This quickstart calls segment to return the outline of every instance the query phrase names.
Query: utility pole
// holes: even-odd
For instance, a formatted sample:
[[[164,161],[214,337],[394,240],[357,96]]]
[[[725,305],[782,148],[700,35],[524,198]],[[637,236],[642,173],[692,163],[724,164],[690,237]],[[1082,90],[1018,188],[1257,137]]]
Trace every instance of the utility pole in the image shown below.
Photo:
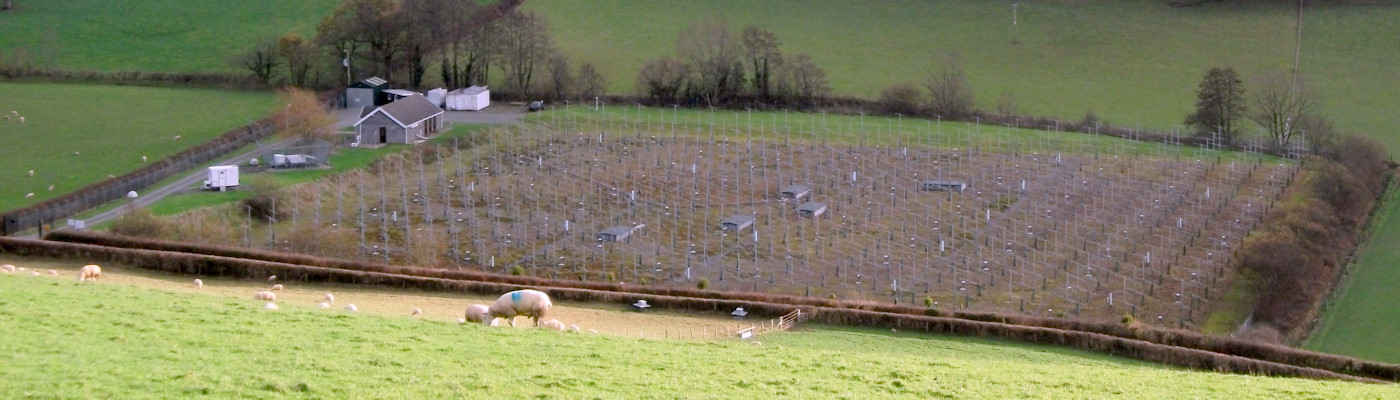
[[[1012,3],[1013,11],[1013,37],[1012,44],[1018,44],[1018,7],[1019,3]]]
[[[1303,12],[1304,0],[1299,0],[1298,3],[1295,40],[1295,59],[1292,76],[1293,83],[1292,87],[1293,91],[1298,91],[1298,79],[1302,31],[1303,23]]]

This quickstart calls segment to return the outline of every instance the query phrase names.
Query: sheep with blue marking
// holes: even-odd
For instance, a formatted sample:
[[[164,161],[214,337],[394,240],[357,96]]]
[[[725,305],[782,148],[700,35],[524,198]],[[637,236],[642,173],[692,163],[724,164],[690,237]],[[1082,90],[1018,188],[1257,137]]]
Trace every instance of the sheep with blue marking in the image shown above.
[[[513,328],[517,316],[524,316],[532,318],[536,327],[540,325],[541,320],[552,306],[551,300],[546,293],[536,290],[525,289],[506,293],[496,300],[488,309],[487,318],[488,322],[483,322],[490,327],[497,318],[505,318]]]

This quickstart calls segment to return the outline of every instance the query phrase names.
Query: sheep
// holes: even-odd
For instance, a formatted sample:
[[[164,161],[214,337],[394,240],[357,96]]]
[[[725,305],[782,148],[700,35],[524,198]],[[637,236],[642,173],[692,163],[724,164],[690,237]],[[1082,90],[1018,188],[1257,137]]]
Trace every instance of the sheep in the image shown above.
[[[52,269],[48,269],[50,270],[47,270],[47,273],[52,276],[56,276],[60,274],[56,271]]]
[[[6,121],[10,121],[11,119],[12,118],[8,115],[6,115],[2,118]]]
[[[273,284],[271,288],[272,291],[278,291],[283,289],[283,285],[279,284]]]
[[[276,301],[276,294],[270,291],[260,291],[255,293],[254,300]]]
[[[325,302],[320,302],[318,306],[322,309],[326,309],[330,308],[330,304]]]
[[[141,155],[141,159],[143,163],[147,162],[148,159],[147,156],[143,155],[142,157]]]
[[[326,293],[323,299],[324,302],[329,304],[333,304],[335,299],[334,295],[330,293]]]
[[[177,141],[181,139],[183,137],[180,135],[175,135],[173,139]]]
[[[571,332],[578,333],[582,332],[581,331],[580,327],[578,325],[574,325],[572,323],[569,327]]]
[[[268,310],[278,310],[279,308],[277,304],[269,302],[265,304],[264,308]]]
[[[193,286],[196,288],[201,288],[203,287],[203,283],[201,279],[194,279],[193,282]]]
[[[4,265],[0,265],[0,272],[7,273],[11,273],[15,272],[15,265],[6,264]]]
[[[23,116],[19,116],[18,119],[20,123],[24,123],[25,121],[25,117]]]
[[[487,317],[488,312],[488,308],[486,305],[474,304],[467,307],[465,313],[465,320],[477,323],[484,323]]]
[[[31,170],[28,171],[28,176],[33,177],[35,175],[35,171],[31,169]]]
[[[36,194],[32,192],[25,194],[25,199],[32,199],[35,195]]]
[[[101,269],[98,265],[90,264],[83,267],[79,270],[78,277],[80,282],[85,281],[90,279],[96,281],[100,277],[101,273]]]
[[[509,292],[498,298],[488,309],[487,318],[493,321],[497,318],[506,318],[513,328],[515,324],[515,317],[520,316],[532,317],[537,328],[541,319],[545,316],[552,304],[547,294],[541,291],[525,289]]]
[[[269,283],[275,282],[277,278],[277,276],[275,275],[270,275],[267,280],[268,280]]]
[[[40,276],[40,273],[36,271],[30,271],[30,275],[33,276]]]
[[[548,328],[554,329],[560,331],[565,331],[566,329],[565,325],[557,319],[549,319],[539,324],[539,327]]]
[[[358,310],[357,306],[354,304],[347,304],[344,308],[345,310],[353,312],[357,312]]]
[[[421,308],[416,308],[412,310],[411,315],[411,316],[416,317],[421,316],[422,312]]]
[[[457,322],[459,323],[457,324],[464,324],[468,321],[464,318],[458,318]]]
[[[47,190],[51,192],[54,190],[55,186],[55,184],[52,184],[48,186]]]

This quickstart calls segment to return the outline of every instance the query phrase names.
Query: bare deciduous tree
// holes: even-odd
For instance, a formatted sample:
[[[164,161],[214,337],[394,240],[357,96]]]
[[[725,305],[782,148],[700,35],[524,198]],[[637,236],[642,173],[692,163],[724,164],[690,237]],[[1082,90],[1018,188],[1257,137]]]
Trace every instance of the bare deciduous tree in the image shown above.
[[[533,87],[535,75],[539,66],[547,61],[555,53],[544,18],[532,12],[522,12],[518,10],[502,18],[500,27],[501,41],[500,64],[506,76],[506,91],[513,93],[528,96]]]
[[[547,64],[549,75],[549,91],[552,99],[559,100],[569,98],[573,93],[575,83],[575,79],[569,66],[567,57],[562,54],[556,53],[549,57]]]
[[[740,60],[742,48],[739,38],[729,27],[728,23],[720,19],[708,19],[690,26],[679,34],[676,43],[677,56],[690,67],[693,77],[689,82],[688,89],[711,106],[721,103],[733,97],[742,88],[743,76],[743,68]]]
[[[274,69],[279,65],[278,55],[278,44],[276,40],[268,38],[256,41],[252,48],[234,57],[232,64],[247,70],[261,83],[265,85],[270,83]]]
[[[1251,120],[1260,125],[1270,137],[1272,146],[1283,147],[1288,145],[1301,128],[1302,123],[1313,110],[1314,102],[1304,83],[1300,82],[1296,87],[1285,73],[1267,73],[1256,78],[1254,83],[1253,110],[1249,115]]]
[[[300,35],[290,34],[277,39],[277,53],[281,58],[287,70],[286,84],[304,87],[307,83],[308,75],[316,58],[317,50],[310,41]]]
[[[593,64],[585,62],[579,64],[576,80],[578,95],[585,98],[595,96],[600,94],[606,90],[608,84],[607,79]]]
[[[947,53],[929,75],[926,81],[926,86],[931,96],[929,106],[932,112],[943,117],[954,118],[965,116],[972,112],[973,96],[971,86],[966,76],[961,58],[955,53]]]
[[[797,55],[781,66],[778,84],[780,93],[791,100],[801,103],[810,103],[831,93],[828,79],[823,69],[806,53]]]
[[[676,101],[688,83],[687,78],[690,74],[689,67],[680,61],[670,58],[662,58],[645,63],[639,71],[636,85],[638,90],[658,103]]]
[[[339,51],[350,50],[353,56],[366,62],[371,68],[371,72],[391,81],[408,46],[408,36],[402,26],[400,9],[401,4],[396,0],[344,0],[331,15],[322,21],[317,29],[317,42],[322,45]]]

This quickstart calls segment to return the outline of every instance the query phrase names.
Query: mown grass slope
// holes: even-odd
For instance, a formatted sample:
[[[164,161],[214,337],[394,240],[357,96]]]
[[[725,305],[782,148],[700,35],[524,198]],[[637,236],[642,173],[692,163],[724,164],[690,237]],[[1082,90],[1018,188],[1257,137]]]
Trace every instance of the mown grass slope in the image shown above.
[[[80,70],[168,72],[242,72],[228,62],[232,56],[247,49],[258,39],[294,33],[309,37],[314,34],[317,24],[338,4],[337,0],[198,2],[163,0],[132,2],[118,2],[95,0],[73,1],[17,1],[15,10],[0,15],[0,37],[6,38],[0,45],[7,60],[27,60],[37,65]]]
[[[144,166],[142,156],[151,162],[213,139],[227,131],[268,115],[275,100],[271,93],[213,90],[33,83],[0,83],[0,112],[13,117],[9,120],[0,120],[0,137],[5,142],[0,148],[0,210],[9,210],[52,198],[104,179],[109,175],[121,175]],[[12,115],[13,111],[26,118],[22,124]],[[27,193],[35,193],[33,198],[25,199]]]
[[[1169,129],[1179,126],[1194,104],[1196,87],[1207,68],[1230,65],[1246,77],[1268,71],[1290,72],[1294,57],[1295,8],[1292,2],[1234,2],[1176,9],[1160,0],[1019,2],[1017,44],[1012,44],[1012,2],[960,1],[764,1],[723,0],[698,2],[673,0],[642,3],[619,1],[543,0],[527,2],[524,7],[547,15],[558,45],[574,60],[595,63],[610,79],[611,92],[633,93],[637,70],[645,61],[673,53],[676,35],[692,22],[711,17],[725,18],[736,30],[750,24],[776,32],[786,54],[809,53],[827,72],[836,94],[875,98],[884,87],[903,80],[920,84],[941,53],[956,52],[963,59],[980,108],[992,110],[1003,93],[1012,94],[1020,113],[1079,120],[1089,109],[1106,121],[1122,126]],[[1393,72],[1400,63],[1400,33],[1400,4],[1376,2],[1328,2],[1308,5],[1304,18],[1301,69],[1320,93],[1339,127],[1383,140],[1392,152],[1400,151],[1390,105],[1400,104],[1400,84]],[[1369,5],[1341,5],[1337,3],[1377,3]]]
[[[1400,331],[1400,294],[1395,288],[1400,286],[1400,249],[1393,244],[1400,242],[1400,209],[1393,192],[1373,218],[1369,241],[1360,251],[1350,275],[1339,289],[1318,328],[1309,339],[1306,347],[1314,350],[1400,364],[1400,346],[1396,345],[1393,333]]]
[[[1394,393],[1394,386],[1257,377],[1179,370],[1074,351],[974,339],[890,334],[864,330],[824,329],[760,337],[761,344],[735,341],[705,342],[630,339],[611,336],[485,328],[409,318],[313,309],[286,303],[280,311],[261,310],[262,302],[97,283],[77,283],[72,278],[2,274],[0,282],[0,372],[7,383],[0,387],[2,397],[164,398],[197,396],[275,398],[377,398],[670,397],[719,398],[788,396],[866,398],[999,398],[1016,397],[1061,398],[1383,398]]]

